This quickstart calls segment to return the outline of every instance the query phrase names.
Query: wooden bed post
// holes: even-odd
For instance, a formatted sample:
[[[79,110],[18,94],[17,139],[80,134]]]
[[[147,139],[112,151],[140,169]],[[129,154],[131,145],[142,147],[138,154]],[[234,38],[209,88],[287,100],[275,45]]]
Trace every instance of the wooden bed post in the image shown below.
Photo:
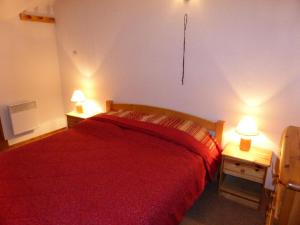
[[[223,121],[219,120],[218,122],[217,120],[216,127],[216,138],[220,145],[222,145],[222,140],[223,132],[225,121]]]
[[[112,110],[113,102],[112,100],[107,100],[106,103],[106,112],[108,112]]]

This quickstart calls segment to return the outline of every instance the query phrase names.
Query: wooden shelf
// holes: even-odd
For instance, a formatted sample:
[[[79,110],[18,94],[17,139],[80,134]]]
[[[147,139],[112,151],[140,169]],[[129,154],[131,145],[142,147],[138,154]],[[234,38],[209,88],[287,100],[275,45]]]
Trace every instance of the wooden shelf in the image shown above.
[[[224,195],[225,197],[239,202],[245,205],[251,206],[253,208],[258,208],[258,207],[260,203],[261,195],[261,191],[262,187],[261,184],[243,179],[238,177],[236,177],[229,175],[224,175],[223,181],[220,185],[220,193]]]
[[[223,182],[221,185],[221,190],[241,196],[250,200],[259,202],[260,201],[261,189],[261,185],[241,178],[236,177],[229,175],[225,175],[224,178]]]
[[[23,12],[19,14],[21,20],[26,21],[36,22],[49,23],[55,23],[55,18],[51,17],[41,16],[31,15],[27,13]]]

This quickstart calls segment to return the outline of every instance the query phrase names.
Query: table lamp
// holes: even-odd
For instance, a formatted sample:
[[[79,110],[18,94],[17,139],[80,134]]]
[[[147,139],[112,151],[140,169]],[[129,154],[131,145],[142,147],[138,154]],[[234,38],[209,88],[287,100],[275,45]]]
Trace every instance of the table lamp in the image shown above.
[[[80,90],[75,90],[73,93],[71,100],[71,102],[75,102],[76,103],[75,108],[77,113],[83,113],[83,108],[82,104],[85,100],[85,96],[83,92]]]
[[[246,117],[242,118],[238,125],[236,129],[236,132],[241,135],[240,146],[240,150],[245,151],[249,151],[251,146],[251,138],[252,136],[256,136],[259,134],[257,126],[255,121],[250,117]]]

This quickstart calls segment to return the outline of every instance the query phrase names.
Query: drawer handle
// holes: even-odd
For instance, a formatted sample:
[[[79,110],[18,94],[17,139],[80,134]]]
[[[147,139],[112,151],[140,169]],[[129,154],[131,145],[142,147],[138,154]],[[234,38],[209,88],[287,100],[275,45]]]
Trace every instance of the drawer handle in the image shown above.
[[[240,163],[235,163],[236,166],[240,166]]]
[[[258,168],[256,168],[255,171],[258,172],[261,170]]]

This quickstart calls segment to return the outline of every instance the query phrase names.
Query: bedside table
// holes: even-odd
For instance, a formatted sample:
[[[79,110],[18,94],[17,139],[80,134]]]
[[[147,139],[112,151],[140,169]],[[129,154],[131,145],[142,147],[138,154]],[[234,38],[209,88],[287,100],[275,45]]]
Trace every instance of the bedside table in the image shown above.
[[[5,139],[2,126],[1,122],[1,118],[0,121],[0,151],[3,150],[7,149],[8,147],[8,141],[6,140]]]
[[[72,128],[73,127],[80,122],[86,119],[96,115],[100,113],[101,112],[97,113],[90,114],[84,113],[78,113],[74,111],[70,112],[65,114],[67,118],[67,124],[68,128]]]
[[[251,148],[248,152],[240,150],[238,145],[231,144],[227,145],[222,153],[222,163],[220,172],[219,183],[219,194],[227,198],[247,206],[257,209],[260,207],[262,198],[263,197],[264,187],[267,171],[271,164],[272,153],[273,152],[257,148]]]

